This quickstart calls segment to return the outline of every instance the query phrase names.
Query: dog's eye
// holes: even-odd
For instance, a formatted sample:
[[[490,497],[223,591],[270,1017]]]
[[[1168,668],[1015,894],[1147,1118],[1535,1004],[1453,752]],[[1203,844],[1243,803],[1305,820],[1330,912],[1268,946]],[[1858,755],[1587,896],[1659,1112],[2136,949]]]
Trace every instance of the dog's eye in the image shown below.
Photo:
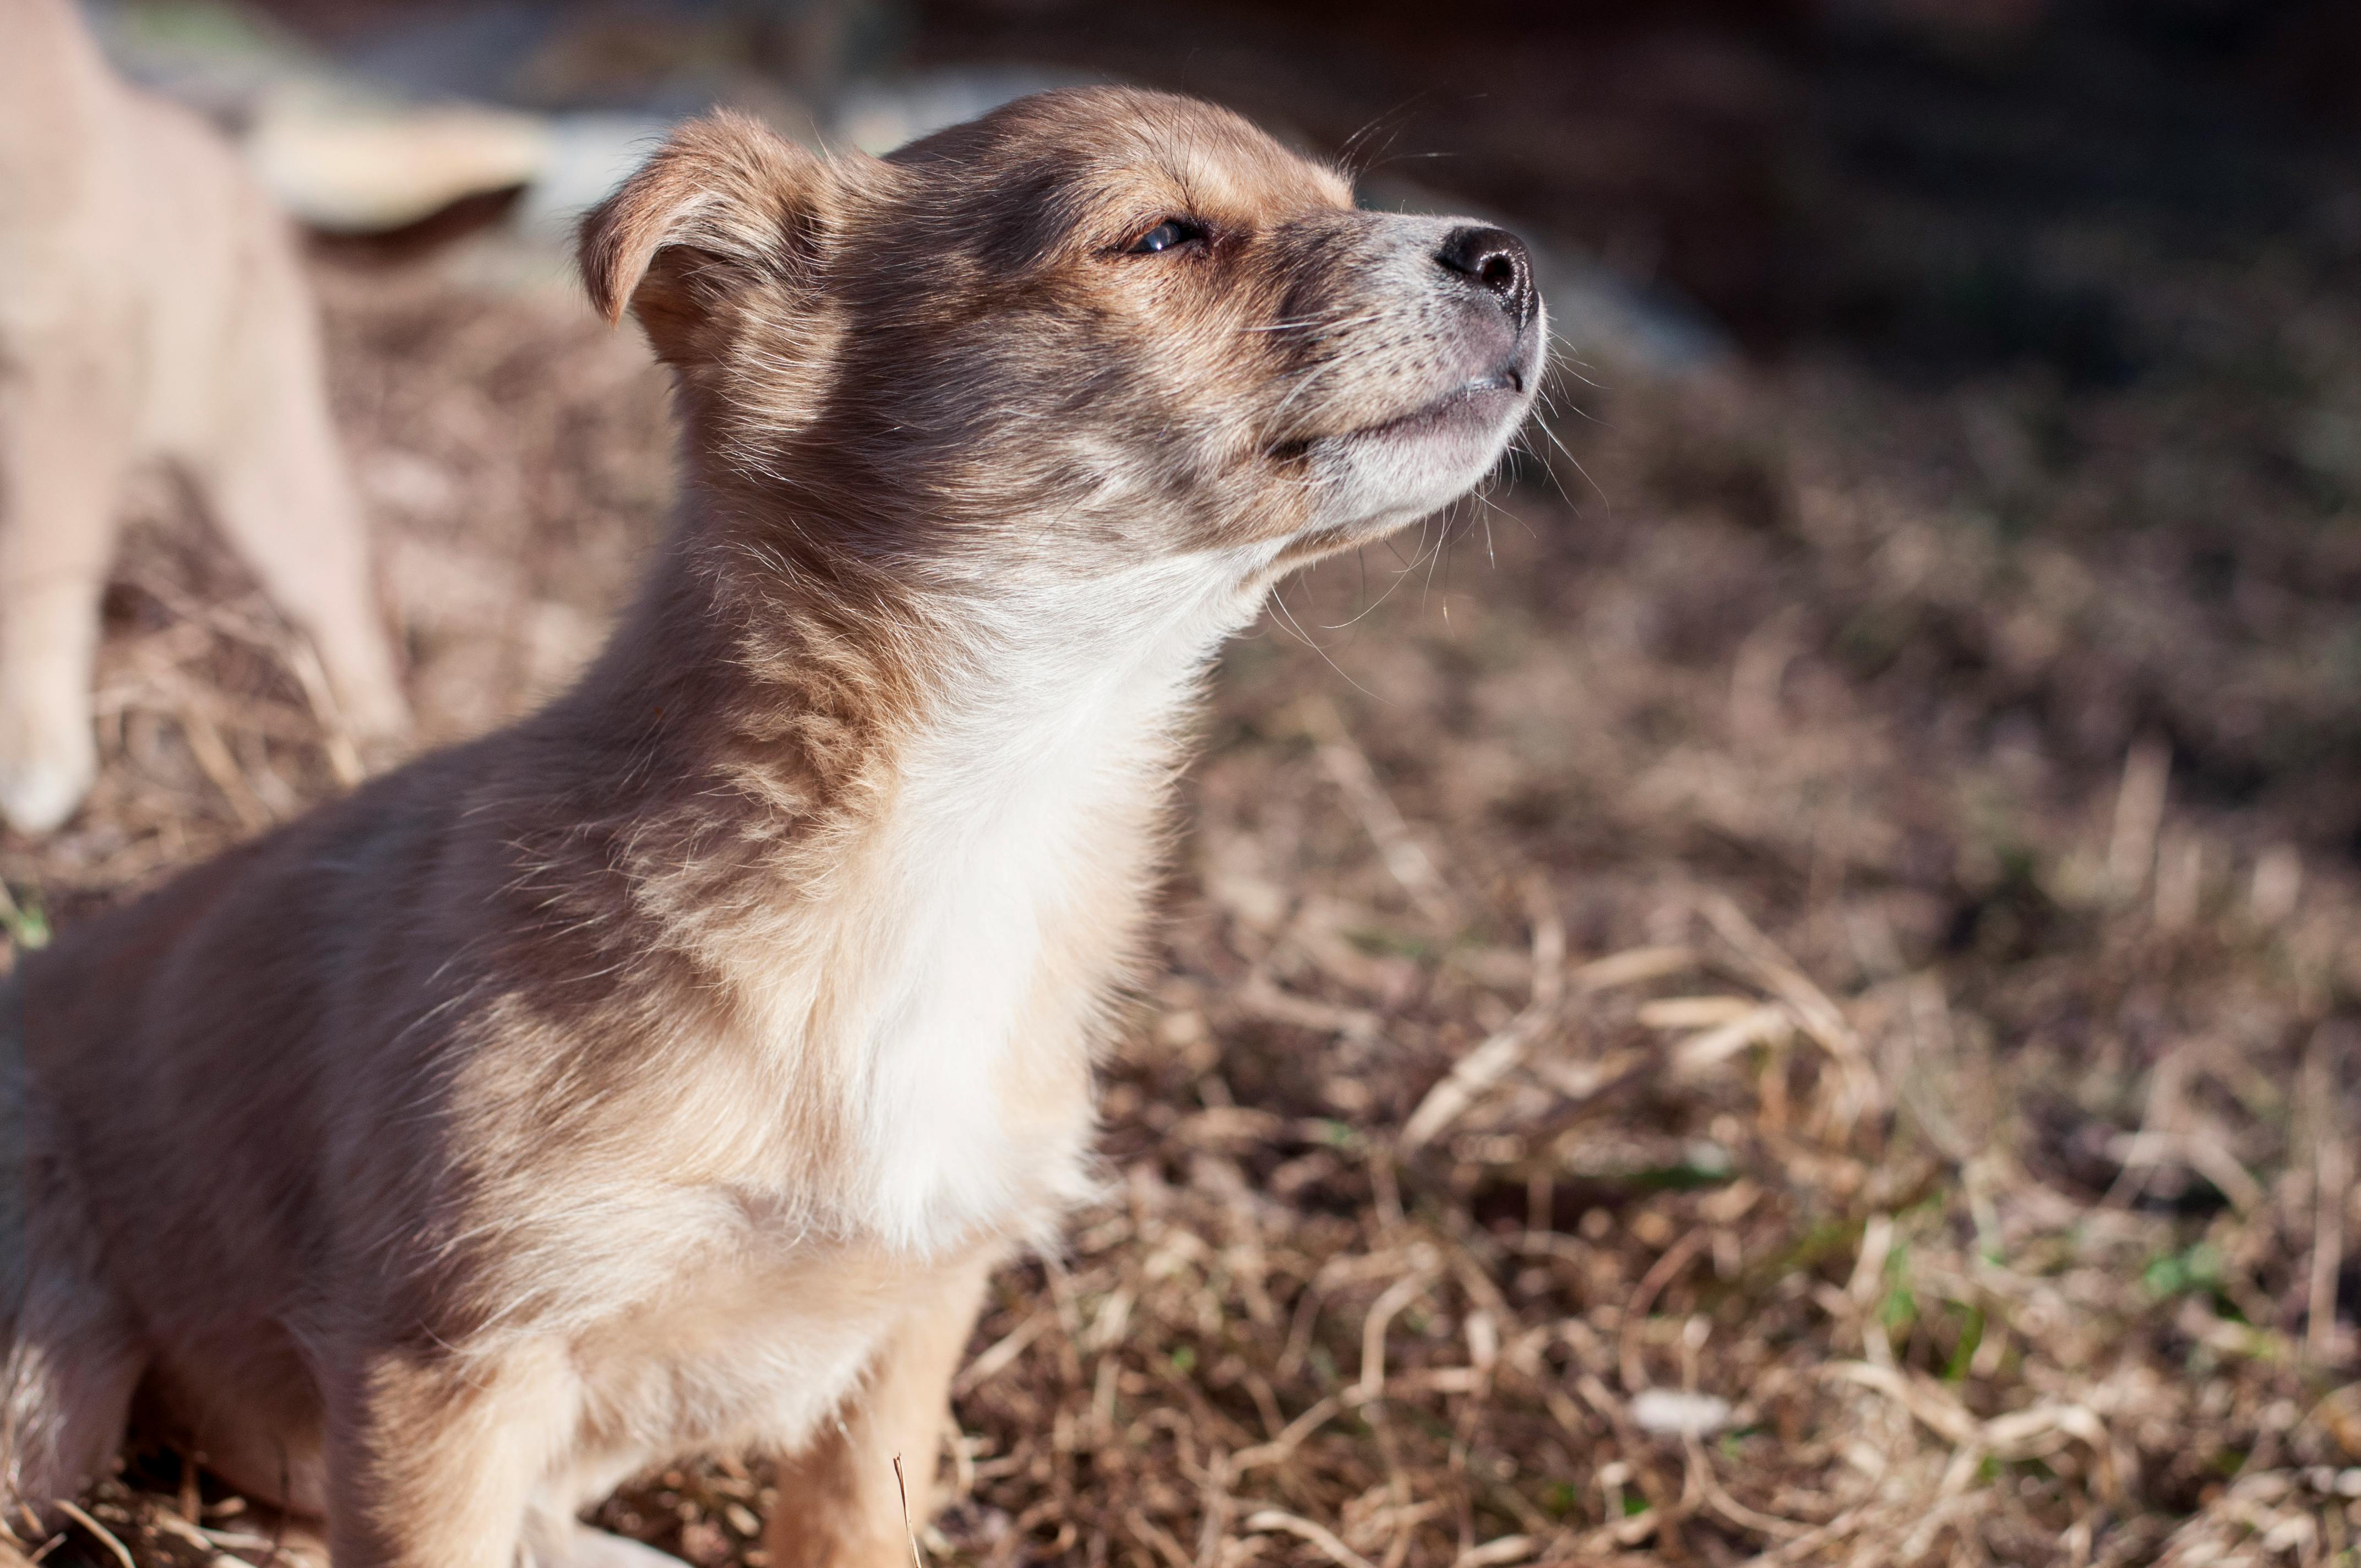
[[[1206,236],[1202,226],[1186,219],[1168,219],[1139,236],[1126,248],[1129,254],[1151,254],[1162,252]]]

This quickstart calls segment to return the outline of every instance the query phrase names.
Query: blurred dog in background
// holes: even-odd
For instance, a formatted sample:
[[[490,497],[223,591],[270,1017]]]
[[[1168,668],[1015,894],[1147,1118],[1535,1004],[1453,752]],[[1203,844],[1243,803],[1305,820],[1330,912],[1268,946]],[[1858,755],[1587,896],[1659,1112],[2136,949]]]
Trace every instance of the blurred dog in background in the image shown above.
[[[354,736],[384,735],[405,725],[405,707],[371,579],[365,526],[326,409],[313,308],[287,226],[220,136],[192,115],[127,86],[109,71],[70,0],[0,0],[0,812],[19,831],[47,831],[66,819],[87,794],[96,768],[90,696],[101,598],[128,475],[158,460],[178,468],[283,609],[313,640]]]

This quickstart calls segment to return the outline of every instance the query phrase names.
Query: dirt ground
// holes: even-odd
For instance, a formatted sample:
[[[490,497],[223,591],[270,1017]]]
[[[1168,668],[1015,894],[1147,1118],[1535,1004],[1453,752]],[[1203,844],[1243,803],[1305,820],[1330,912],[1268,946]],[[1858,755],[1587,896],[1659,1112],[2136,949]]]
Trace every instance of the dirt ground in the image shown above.
[[[2167,236],[2137,203],[2020,215],[2022,278],[1956,267],[1961,204],[1858,176],[1848,282],[1789,311],[1786,339],[1717,373],[1671,379],[1585,367],[1574,322],[1545,422],[1499,484],[1423,531],[1297,581],[1223,663],[1181,803],[1159,978],[1105,1068],[1107,1195],[1075,1221],[1069,1248],[1002,1275],[959,1385],[936,1563],[1465,1568],[1586,1563],[2343,1564],[2361,1563],[2361,215],[2323,173],[2290,199],[2306,217]],[[519,713],[579,664],[667,515],[671,439],[661,381],[636,340],[600,327],[544,259],[481,237],[409,255],[322,253],[338,405],[377,519],[426,744]],[[170,496],[158,496],[112,591],[100,696],[106,772],[89,810],[56,839],[0,841],[15,938],[73,919],[340,787],[278,619]],[[250,1514],[169,1455],[142,1454],[87,1508],[137,1564],[261,1554]],[[727,1464],[648,1477],[603,1517],[699,1564],[750,1563],[765,1475]],[[1923,298],[1938,284],[1991,319],[1966,335]],[[107,1542],[78,1531],[49,1560],[109,1563]],[[2000,352],[2031,310],[2042,352]]]

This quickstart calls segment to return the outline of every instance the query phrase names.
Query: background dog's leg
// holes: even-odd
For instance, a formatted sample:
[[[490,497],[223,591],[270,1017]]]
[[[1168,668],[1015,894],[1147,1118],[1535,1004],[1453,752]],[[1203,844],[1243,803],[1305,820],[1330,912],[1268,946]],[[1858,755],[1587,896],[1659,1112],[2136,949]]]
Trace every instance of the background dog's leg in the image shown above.
[[[765,1525],[764,1541],[774,1568],[900,1568],[910,1562],[909,1534],[894,1464],[899,1454],[908,1490],[908,1528],[922,1528],[931,1517],[932,1490],[950,1381],[973,1328],[989,1260],[972,1265],[945,1287],[937,1301],[917,1310],[883,1345],[865,1384],[851,1397],[838,1421],[823,1429],[809,1451],[783,1462],[779,1476],[779,1500]]]
[[[189,466],[224,532],[247,561],[272,598],[312,638],[352,731],[363,738],[397,734],[409,723],[384,617],[375,591],[368,531],[325,402],[316,331],[294,271],[265,265],[254,287],[276,295],[272,307],[254,320],[225,372],[243,399],[225,413],[210,449],[190,455]]]
[[[42,357],[37,367],[0,377],[0,814],[21,831],[45,832],[69,817],[86,794],[96,769],[91,692],[101,597],[116,532],[115,510],[126,454],[127,403],[104,367],[67,357]]]
[[[519,1348],[494,1359],[470,1363],[453,1354],[381,1353],[329,1393],[329,1552],[336,1568],[515,1568],[533,1494],[577,1419],[576,1391],[560,1352]]]

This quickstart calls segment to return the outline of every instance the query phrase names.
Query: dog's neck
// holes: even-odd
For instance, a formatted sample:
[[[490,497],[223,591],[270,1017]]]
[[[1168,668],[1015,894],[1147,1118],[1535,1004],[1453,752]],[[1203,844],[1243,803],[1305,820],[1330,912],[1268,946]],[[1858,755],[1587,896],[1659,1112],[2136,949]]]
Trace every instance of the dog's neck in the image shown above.
[[[715,773],[771,807],[797,816],[879,806],[877,770],[934,747],[1093,724],[1108,704],[1152,703],[1169,718],[1221,641],[1253,618],[1263,598],[1277,544],[1155,557],[1084,571],[1047,557],[1042,548],[981,543],[964,556],[882,562],[829,543],[837,531],[825,517],[750,517],[741,502],[709,495],[693,502],[644,593],[572,706],[633,750],[633,772],[650,783]],[[1086,522],[1010,523],[1010,540],[1088,532]]]
[[[547,755],[601,757],[602,778],[578,786],[609,828],[551,849],[584,877],[628,881],[635,928],[578,963],[584,971],[661,948],[690,957],[701,996],[726,996],[741,1028],[797,1079],[800,1103],[825,1108],[847,1159],[807,1179],[818,1223],[930,1252],[1009,1223],[1043,1223],[1075,1197],[1091,1122],[1088,1060],[1110,997],[1134,963],[1181,728],[1211,655],[1258,607],[1268,552],[1153,559],[1084,578],[1036,558],[874,570],[801,546],[713,513],[688,518],[643,598],[597,669],[553,721],[592,727],[600,743],[547,748]]]

